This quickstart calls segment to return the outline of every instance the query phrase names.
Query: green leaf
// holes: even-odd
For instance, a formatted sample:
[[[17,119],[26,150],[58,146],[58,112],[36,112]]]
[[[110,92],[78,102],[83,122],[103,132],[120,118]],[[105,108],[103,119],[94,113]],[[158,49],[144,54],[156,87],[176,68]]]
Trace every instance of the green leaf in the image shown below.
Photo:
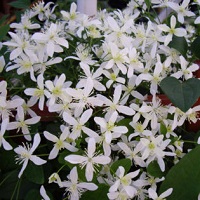
[[[162,123],[161,122],[160,129],[161,134],[165,135],[167,133],[167,129],[165,125]]]
[[[25,197],[25,200],[36,200],[39,199],[37,200],[41,199],[41,196],[39,190],[33,189],[29,191]]]
[[[191,47],[191,51],[196,57],[200,59],[200,53],[199,49],[200,45],[200,36],[199,36],[192,42]]]
[[[43,167],[41,166],[35,165],[31,162],[29,162],[27,167],[24,172],[24,174],[28,180],[34,183],[39,184],[43,184],[44,182],[44,176]]]
[[[169,47],[173,48],[180,52],[185,58],[186,56],[186,54],[188,49],[188,45],[186,40],[185,37],[178,37],[174,35],[171,42],[169,43]]]
[[[151,1],[149,0],[145,0],[145,4],[147,5],[148,11],[150,9],[151,5]]]
[[[166,175],[165,174],[165,173],[161,171],[161,170],[157,162],[158,161],[153,161],[148,165],[147,170],[147,171],[151,176],[161,178]]]
[[[9,15],[3,15],[0,20],[0,25],[4,24],[6,21]]]
[[[169,188],[173,188],[173,191],[171,195],[166,199],[171,200],[193,200],[197,199],[198,195],[200,192],[200,158],[199,160],[200,152],[200,145],[199,145],[194,149],[192,150],[186,155],[170,170],[161,186],[159,193],[163,192]]]
[[[31,3],[31,1],[29,0],[19,0],[11,2],[10,1],[9,5],[15,8],[24,9],[26,9],[30,7]]]
[[[88,191],[83,194],[81,198],[81,200],[88,200],[92,199],[99,200],[108,200],[107,194],[109,189],[109,186],[104,184],[99,184],[98,187],[98,189],[94,191]]]
[[[112,175],[113,174],[117,171],[117,170],[119,167],[120,166],[124,167],[125,171],[125,174],[128,173],[129,169],[130,170],[132,164],[130,159],[121,159],[116,161],[111,165],[110,171]]]
[[[0,27],[0,41],[2,41],[4,39],[8,32],[10,28],[9,25],[4,25]]]
[[[1,180],[0,181],[1,185],[0,186],[0,199],[10,199],[11,195],[12,195],[18,180],[19,180],[18,177],[18,172],[19,174],[18,170],[14,170],[12,171],[11,171],[7,173],[3,174],[3,176]]]
[[[200,89],[199,91],[200,85],[200,80],[199,80],[195,78],[188,79],[188,80],[181,83],[179,80],[173,77],[166,77],[161,81],[160,86],[163,91],[168,97],[175,106],[176,106],[184,112],[185,112],[195,104],[200,95]]]

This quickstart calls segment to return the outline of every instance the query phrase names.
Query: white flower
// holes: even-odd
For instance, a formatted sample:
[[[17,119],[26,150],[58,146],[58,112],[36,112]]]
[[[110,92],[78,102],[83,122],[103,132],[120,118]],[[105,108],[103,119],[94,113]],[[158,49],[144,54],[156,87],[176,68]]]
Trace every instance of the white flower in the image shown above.
[[[107,119],[99,117],[95,117],[94,120],[101,128],[101,132],[104,134],[105,140],[108,144],[110,144],[113,138],[117,138],[121,136],[123,134],[128,132],[128,130],[126,126],[118,126],[115,124],[118,116],[118,114],[115,110],[115,112],[113,112],[111,116]]]
[[[56,101],[56,100],[65,98],[66,94],[66,88],[64,87],[67,87],[71,85],[71,82],[65,82],[66,78],[65,74],[61,74],[60,77],[55,79],[54,82],[53,82],[49,80],[45,81],[45,85],[46,87],[49,91],[48,95],[46,92],[46,95],[49,99],[49,104],[50,106],[54,104]]]
[[[12,37],[12,40],[7,42],[4,42],[3,45],[7,45],[8,46],[13,47],[13,49],[10,55],[10,60],[13,60],[19,56],[23,53],[24,53],[30,57],[35,58],[35,55],[31,49],[31,45],[28,40],[27,35],[22,36],[14,33],[12,32],[7,33]]]
[[[190,12],[188,8],[190,1],[191,0],[185,0],[179,5],[178,3],[174,2],[169,2],[168,5],[170,7],[178,13],[178,21],[183,24],[184,22],[184,17],[191,17],[195,16],[195,13],[191,11]]]
[[[92,181],[93,177],[93,173],[96,171],[95,166],[95,165],[99,166],[100,164],[103,165],[110,163],[111,159],[107,156],[102,155],[98,155],[96,151],[95,153],[96,147],[95,139],[93,138],[89,138],[88,143],[88,148],[85,152],[85,156],[75,155],[70,155],[65,157],[65,160],[73,164],[81,164],[82,167],[86,166],[86,171],[85,173],[87,181]]]
[[[118,188],[122,187],[126,192],[128,194],[129,198],[133,198],[135,195],[137,191],[136,188],[131,185],[132,181],[132,179],[136,177],[139,173],[140,171],[139,169],[133,172],[131,172],[125,175],[125,171],[124,167],[120,166],[119,167],[116,172],[116,180],[112,186],[110,187],[109,192],[110,193],[116,192]]]
[[[40,27],[40,25],[36,23],[34,24],[33,25],[28,15],[28,13],[25,13],[21,18],[21,22],[19,23],[12,23],[10,24],[10,28],[16,29],[27,32],[28,29],[32,30],[33,29],[39,29]]]
[[[30,100],[30,101],[36,103],[38,99],[39,101],[39,109],[42,110],[44,109],[45,97],[45,95],[48,95],[46,90],[44,88],[44,78],[42,74],[40,74],[37,78],[37,88],[28,88],[24,90],[24,93],[27,95],[32,96]]]
[[[59,138],[52,134],[46,131],[44,131],[44,136],[49,140],[55,143],[53,148],[50,153],[48,158],[51,159],[52,159],[56,158],[60,150],[64,148],[69,150],[73,152],[77,151],[79,150],[72,145],[66,141],[70,133],[69,134],[69,130],[67,126],[62,133]]]
[[[194,72],[199,69],[199,67],[196,63],[195,65],[194,63],[188,66],[189,63],[187,62],[183,56],[180,56],[180,63],[181,69],[179,70],[175,73],[170,76],[172,76],[177,78],[178,79],[182,77],[184,77],[185,80],[189,79],[193,77],[193,72]]]
[[[85,87],[83,89],[79,89],[67,88],[66,91],[68,94],[74,98],[75,102],[70,105],[74,108],[75,108],[74,114],[76,117],[80,116],[80,115],[83,111],[83,109],[87,106],[92,106],[90,107],[98,106],[102,106],[103,102],[98,98],[94,96],[91,96],[93,88],[93,80],[89,77],[88,76]]]
[[[7,150],[11,150],[12,148],[12,146],[4,139],[4,135],[8,124],[8,118],[4,119],[1,123],[0,136],[0,148],[2,145],[4,149]]]
[[[50,200],[50,199],[47,195],[47,194],[43,185],[40,187],[40,195],[41,195],[43,199],[41,200]]]
[[[164,45],[166,46],[171,42],[173,35],[175,35],[179,37],[182,37],[186,35],[187,33],[185,29],[183,28],[175,28],[176,26],[176,19],[174,15],[172,17],[171,15],[170,23],[170,27],[169,27],[165,24],[158,25],[158,28],[163,31],[168,33],[168,34],[165,39]]]
[[[21,128],[23,134],[24,134],[25,139],[29,140],[30,142],[31,138],[31,137],[28,125],[34,124],[38,123],[41,117],[37,116],[27,119],[25,119],[24,112],[23,108],[20,105],[17,109],[17,113],[16,120],[18,121],[14,122],[10,122],[8,125],[7,130],[12,130],[17,129],[18,132]]]
[[[105,109],[107,112],[106,117],[107,117],[111,116],[114,111],[119,111],[117,112],[122,113],[126,115],[131,116],[135,114],[135,111],[131,108],[127,106],[121,105],[120,102],[120,98],[122,94],[122,87],[123,86],[120,85],[116,86],[114,91],[113,98],[112,100],[109,99],[102,95],[101,94],[97,95],[98,98],[103,101],[103,102],[107,108]]]
[[[41,43],[45,43],[46,45],[46,51],[48,55],[48,56],[52,57],[55,51],[56,52],[62,52],[63,50],[64,49],[60,46],[65,46],[63,47],[68,48],[69,46],[68,41],[64,38],[59,35],[59,33],[61,30],[58,24],[51,23],[50,27],[46,31],[45,33],[34,33],[32,37],[32,39],[36,41]]]
[[[33,153],[39,145],[41,140],[40,136],[37,132],[34,137],[33,144],[31,145],[27,144],[23,144],[23,146],[20,145],[14,149],[15,153],[19,154],[18,155],[18,157],[16,159],[17,163],[22,164],[23,162],[23,165],[18,176],[20,178],[23,173],[25,169],[28,164],[29,160],[33,162],[34,164],[38,165],[42,165],[46,163],[46,161],[42,159],[35,155],[32,155]]]
[[[105,64],[104,68],[107,69],[111,69],[115,64],[118,67],[123,74],[126,74],[127,70],[127,66],[126,68],[125,63],[128,63],[127,51],[128,52],[126,48],[122,49],[122,50],[118,48],[118,46],[114,43],[110,43],[112,42],[108,43],[110,47],[111,53],[111,57]]]
[[[4,56],[0,56],[0,74],[2,72],[5,66],[5,61]]]
[[[88,191],[86,190],[92,191],[96,190],[98,187],[97,185],[93,183],[83,182],[79,182],[78,179],[77,167],[73,167],[73,168],[70,172],[68,176],[68,181],[66,181],[62,182],[63,186],[63,187],[67,188],[64,190],[67,192],[69,192],[68,197],[68,199],[73,200],[79,200],[80,197],[83,192]]]
[[[173,190],[173,188],[170,188],[164,192],[159,196],[157,195],[156,191],[151,188],[148,189],[149,196],[151,199],[156,200],[165,200],[166,198],[166,197],[170,196]]]
[[[117,144],[124,153],[126,158],[128,158],[132,161],[134,161],[134,164],[137,165],[141,166],[142,167],[146,167],[146,164],[139,154],[142,149],[141,150],[141,146],[140,148],[139,145],[134,148],[133,146],[132,150],[128,145],[123,142],[118,142]]]
[[[88,109],[82,113],[81,117],[76,119],[71,116],[67,113],[64,113],[63,116],[64,121],[68,123],[68,124],[72,126],[72,130],[69,136],[70,136],[70,138],[74,140],[80,137],[82,132],[82,131],[91,137],[95,137],[98,135],[95,133],[85,125],[88,121],[92,115],[93,111],[92,109]]]
[[[164,151],[167,147],[169,144],[171,140],[169,139],[163,140],[164,138],[163,134],[156,137],[152,135],[153,136],[149,136],[147,140],[147,138],[141,138],[139,144],[137,145],[141,147],[138,147],[141,149],[142,159],[145,160],[147,159],[146,164],[147,162],[147,166],[151,161],[156,160],[157,160],[158,164],[160,167],[161,171],[165,171],[165,163],[163,159],[166,156],[174,156],[175,154],[171,152],[168,152]],[[143,149],[142,147],[143,145]]]
[[[89,65],[88,65],[84,63],[80,63],[80,65],[84,72],[86,76],[86,77],[80,79],[80,81],[78,82],[76,86],[77,88],[81,88],[85,87],[85,86],[87,82],[87,78],[90,77],[93,82],[93,86],[95,90],[100,91],[106,91],[106,89],[104,85],[100,82],[102,73],[103,73],[103,69],[102,68],[98,68],[93,74],[90,70],[90,69]]]

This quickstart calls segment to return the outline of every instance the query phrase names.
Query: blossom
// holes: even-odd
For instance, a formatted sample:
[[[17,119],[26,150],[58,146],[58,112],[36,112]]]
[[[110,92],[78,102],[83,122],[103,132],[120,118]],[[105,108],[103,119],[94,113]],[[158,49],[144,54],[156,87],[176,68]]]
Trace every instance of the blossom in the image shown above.
[[[98,155],[96,151],[95,153],[96,147],[96,143],[94,138],[89,138],[88,143],[88,148],[85,152],[85,156],[77,155],[70,155],[65,157],[65,160],[73,164],[81,164],[81,166],[82,168],[86,166],[86,170],[85,174],[87,181],[92,181],[93,177],[93,173],[98,169],[95,169],[95,165],[99,166],[100,164],[103,165],[110,163],[111,159],[107,156],[102,155]]]
[[[191,17],[195,16],[195,13],[191,11],[190,12],[188,8],[190,0],[185,0],[179,5],[178,3],[174,2],[170,2],[169,1],[168,6],[177,12],[178,16],[178,21],[183,24],[184,22],[184,17]]]
[[[78,82],[76,86],[77,88],[81,88],[85,87],[85,86],[87,82],[87,78],[90,77],[93,82],[93,86],[95,90],[100,91],[106,91],[106,90],[105,86],[99,81],[102,79],[101,76],[103,72],[103,69],[102,68],[98,68],[93,74],[90,70],[90,69],[89,65],[88,65],[84,63],[80,63],[80,65],[84,72],[86,76],[85,78],[81,78],[79,82]]]
[[[69,150],[73,152],[78,151],[79,150],[72,145],[66,141],[68,136],[69,136],[69,131],[67,127],[66,127],[62,133],[59,138],[52,134],[46,131],[44,132],[44,136],[49,140],[55,143],[53,148],[50,153],[48,158],[51,159],[52,159],[56,158],[60,150],[64,148]]]
[[[67,188],[64,190],[67,192],[69,192],[68,197],[71,200],[79,200],[80,197],[83,192],[88,191],[86,190],[92,191],[96,190],[98,187],[97,185],[93,183],[83,182],[79,182],[78,178],[77,167],[73,167],[73,168],[70,172],[67,178],[68,178],[68,180],[63,182],[62,181],[63,187]]]
[[[119,85],[115,88],[113,96],[113,100],[111,100],[102,95],[99,94],[97,97],[101,100],[102,100],[105,105],[106,106],[109,108],[106,108],[107,113],[107,117],[108,117],[115,111],[119,111],[117,112],[121,113],[131,116],[135,114],[135,111],[131,108],[130,108],[127,106],[121,105],[120,102],[120,98],[122,94],[122,87],[123,86]]]
[[[131,185],[132,179],[138,175],[140,171],[141,170],[137,170],[133,172],[131,172],[125,175],[125,169],[121,166],[120,165],[116,172],[116,180],[113,185],[109,188],[109,193],[111,193],[116,192],[118,188],[122,187],[125,191],[129,197],[129,198],[133,198],[136,193],[136,188],[135,188]]]
[[[24,90],[24,92],[27,96],[28,95],[32,96],[30,100],[31,102],[36,103],[37,100],[39,100],[39,109],[42,110],[44,109],[45,95],[48,95],[47,92],[44,88],[44,78],[42,74],[40,74],[37,78],[37,86],[39,87],[35,88],[28,88]]]
[[[27,35],[25,35],[22,37],[21,35],[13,33],[14,32],[9,32],[8,34],[12,37],[12,41],[4,42],[3,45],[7,45],[8,46],[13,47],[13,49],[10,55],[10,60],[13,60],[24,53],[30,57],[31,58],[35,58],[35,55],[31,49],[31,45],[28,41],[30,40],[27,38],[26,39]]]
[[[111,43],[111,42],[107,44],[110,46],[111,54],[111,59],[108,60],[108,62],[106,62],[104,68],[107,69],[111,69],[116,63],[116,65],[120,70],[123,74],[126,74],[127,70],[127,67],[125,65],[126,61],[128,64],[127,50],[126,48],[122,49],[122,50],[118,48],[118,47],[115,43]]]
[[[69,46],[68,41],[64,38],[59,35],[59,34],[61,30],[58,24],[51,23],[49,29],[47,29],[45,33],[34,33],[32,37],[32,39],[38,42],[48,43],[46,45],[46,51],[48,55],[48,56],[52,57],[54,52],[62,52],[63,50],[64,49],[60,46],[65,46],[63,47],[68,48]]]
[[[89,78],[91,77],[87,78],[86,84],[84,88],[82,89],[78,89],[68,88],[67,87],[66,92],[74,98],[75,102],[70,104],[73,106],[71,107],[75,108],[75,110],[74,112],[77,117],[82,113],[84,108],[87,106],[92,106],[92,107],[96,106],[100,106],[104,103],[100,99],[94,96],[91,96],[91,95],[93,88],[93,82],[91,78]]]
[[[181,76],[182,78],[183,76],[186,81],[187,79],[192,78],[193,74],[192,73],[200,68],[199,67],[196,63],[195,65],[194,63],[189,66],[187,65],[189,64],[182,55],[181,57],[180,55],[180,63],[181,69],[176,72],[170,76],[176,77],[178,80]]]
[[[15,153],[17,153],[18,154],[16,158],[17,163],[21,164],[23,163],[22,167],[18,175],[19,179],[21,177],[24,171],[28,164],[29,160],[33,162],[34,164],[38,165],[42,165],[46,163],[46,161],[42,159],[35,155],[33,155],[33,153],[36,149],[40,143],[41,139],[39,133],[35,134],[32,145],[27,144],[23,144],[23,146],[20,145],[14,149]]]
[[[65,74],[61,74],[61,76],[60,77],[55,79],[54,82],[53,82],[49,80],[45,81],[45,85],[46,87],[49,91],[49,93],[46,93],[47,98],[49,98],[49,105],[53,105],[56,101],[58,99],[60,99],[65,98],[66,94],[65,86],[66,87],[67,87],[71,85],[71,82],[65,82],[66,77]]]
[[[164,151],[170,142],[170,139],[163,140],[164,138],[163,134],[156,137],[152,135],[153,136],[149,136],[149,138],[141,138],[139,144],[138,144],[142,150],[141,149],[142,159],[145,160],[147,159],[146,164],[147,162],[147,166],[152,160],[156,159],[160,167],[161,171],[165,171],[165,164],[163,159],[166,155],[169,156],[174,156],[174,153],[170,152],[168,152]]]
[[[12,130],[17,129],[18,132],[21,128],[23,134],[24,134],[25,139],[29,140],[29,141],[31,140],[31,136],[28,128],[29,125],[38,123],[41,117],[37,116],[27,119],[25,119],[23,108],[21,106],[17,108],[17,113],[16,120],[18,121],[10,122],[8,125],[7,130]]]
[[[95,117],[94,120],[101,128],[101,132],[104,134],[105,140],[108,144],[110,144],[113,138],[117,138],[121,136],[121,134],[128,132],[128,131],[127,127],[123,126],[118,126],[115,124],[118,116],[118,114],[115,110],[108,120],[100,117]]]
[[[40,187],[40,193],[43,198],[43,200],[50,200],[50,199],[47,195],[47,194],[43,185]]]
[[[168,33],[168,34],[165,39],[164,45],[166,46],[171,42],[173,35],[175,35],[179,37],[182,37],[186,35],[187,34],[185,29],[181,28],[175,28],[176,26],[176,19],[174,15],[172,17],[171,15],[170,23],[170,27],[169,27],[165,24],[158,25],[158,28],[163,31]]]
[[[30,18],[26,12],[21,18],[21,22],[19,23],[14,23],[10,24],[10,27],[13,28],[23,31],[24,29],[25,33],[28,29],[39,29],[40,27],[40,25],[36,23],[32,24],[31,20],[30,19]]]
[[[166,197],[170,195],[171,195],[171,194],[173,190],[173,188],[170,188],[164,192],[159,196],[156,194],[158,193],[154,192],[156,191],[151,188],[148,189],[149,196],[151,199],[156,200],[160,199],[161,200],[163,199],[164,200],[165,198]]]
[[[0,56],[0,74],[2,72],[5,66],[5,61],[4,56]]]
[[[4,139],[4,135],[8,124],[8,118],[7,118],[3,120],[1,124],[0,135],[0,148],[2,145],[4,149],[7,150],[11,150],[12,148],[12,146]]]

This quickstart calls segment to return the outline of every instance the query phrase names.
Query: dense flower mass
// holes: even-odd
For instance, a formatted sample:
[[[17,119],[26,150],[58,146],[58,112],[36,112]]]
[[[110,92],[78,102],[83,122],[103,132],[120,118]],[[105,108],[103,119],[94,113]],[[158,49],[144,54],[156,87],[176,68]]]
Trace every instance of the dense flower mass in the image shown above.
[[[120,200],[137,199],[141,200],[150,199],[164,199],[173,193],[173,187],[159,193],[160,184],[164,181],[169,168],[176,164],[191,148],[184,149],[184,140],[181,133],[186,121],[198,122],[199,105],[191,108],[185,112],[170,103],[164,104],[159,96],[162,92],[159,84],[167,77],[175,77],[182,82],[194,77],[193,73],[199,69],[189,48],[185,51],[176,46],[178,41],[185,42],[190,48],[197,35],[195,29],[200,22],[198,12],[190,10],[191,6],[188,0],[182,2],[155,0],[151,1],[137,0],[131,0],[125,10],[99,11],[96,16],[91,17],[76,11],[77,7],[75,3],[71,4],[70,11],[56,11],[56,6],[52,3],[39,2],[21,16],[21,22],[9,25],[12,29],[9,33],[10,39],[2,43],[2,49],[6,47],[5,54],[0,57],[0,70],[5,79],[0,82],[0,146],[2,150],[16,153],[15,159],[19,178],[24,179],[29,178],[30,165],[38,171],[45,171],[44,180],[35,183],[35,189],[40,192],[41,199],[49,200],[59,194],[61,199],[77,200],[83,198],[89,199],[89,195],[93,195],[100,189],[105,198]],[[42,114],[47,110],[54,115],[49,122],[44,122]],[[158,15],[158,8],[164,11],[168,7],[173,11],[163,20],[162,12]],[[156,176],[148,169],[154,165],[163,176]],[[200,2],[196,1],[191,5],[199,7]]]

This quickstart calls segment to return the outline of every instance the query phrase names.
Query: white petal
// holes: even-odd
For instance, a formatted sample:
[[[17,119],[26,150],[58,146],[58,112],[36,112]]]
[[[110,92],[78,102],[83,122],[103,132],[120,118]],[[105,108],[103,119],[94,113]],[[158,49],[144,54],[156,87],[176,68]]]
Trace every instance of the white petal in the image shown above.
[[[73,164],[77,164],[82,163],[86,161],[87,161],[88,158],[83,156],[77,155],[68,155],[70,156],[66,156],[65,159],[67,161]]]
[[[78,183],[77,186],[81,188],[87,189],[88,190],[93,191],[97,190],[98,186],[93,183],[80,182],[82,183]]]
[[[46,131],[44,131],[44,135],[49,141],[56,142],[58,139],[56,136]]]
[[[110,163],[111,159],[107,156],[103,156],[99,155],[101,156],[97,156],[93,158],[93,160],[95,163],[102,164],[102,165]]]
[[[30,159],[34,164],[38,165],[42,165],[46,163],[47,161],[44,160],[35,155],[31,155]]]

